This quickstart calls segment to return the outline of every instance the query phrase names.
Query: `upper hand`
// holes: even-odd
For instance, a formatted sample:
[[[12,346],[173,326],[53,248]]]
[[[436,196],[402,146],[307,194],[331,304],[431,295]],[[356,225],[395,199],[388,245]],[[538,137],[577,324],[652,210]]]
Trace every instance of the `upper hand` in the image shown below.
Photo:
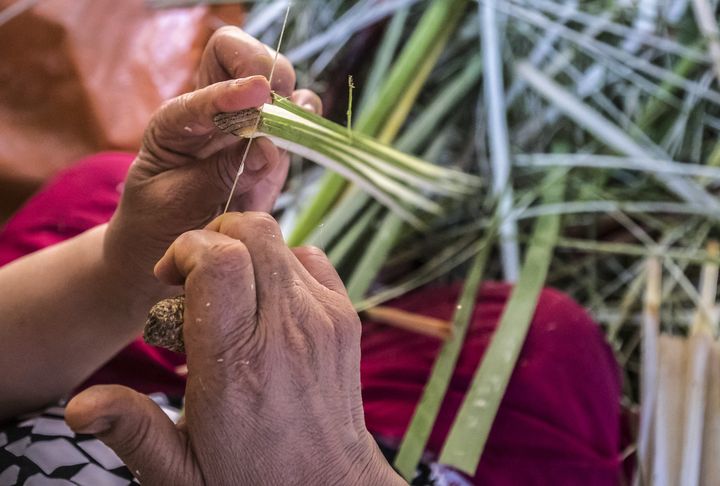
[[[360,323],[337,273],[321,251],[313,249],[288,249],[274,220],[265,213],[228,214],[212,222],[206,230],[185,233],[174,243],[156,267],[157,276],[169,284],[185,284],[184,336],[188,361],[185,422],[175,426],[150,399],[122,387],[94,387],[77,396],[67,407],[66,420],[78,432],[95,434],[114,450],[143,483],[180,485],[211,484],[384,484],[403,484],[388,465],[365,427],[360,388]]]
[[[308,109],[319,112],[323,109],[317,95],[307,90],[294,91],[295,73],[291,64],[282,56],[278,56],[271,87],[268,80],[275,55],[273,51],[238,28],[226,27],[217,31],[210,40],[203,54],[199,70],[197,90],[168,101],[155,113],[146,130],[142,146],[128,174],[121,203],[109,226],[105,242],[107,260],[137,285],[152,281],[152,266],[176,237],[186,231],[202,227],[220,212],[229,196],[247,141],[219,132],[213,124],[213,116],[220,112],[231,112],[259,106],[269,101],[271,89]],[[255,139],[253,143],[231,207],[235,210],[270,211],[284,183],[288,169],[288,156],[266,139]]]

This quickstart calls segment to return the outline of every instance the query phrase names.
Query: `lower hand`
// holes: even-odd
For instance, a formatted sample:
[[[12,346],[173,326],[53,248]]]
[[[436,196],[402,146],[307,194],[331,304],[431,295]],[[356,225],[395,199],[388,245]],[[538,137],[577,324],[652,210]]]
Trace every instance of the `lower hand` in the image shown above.
[[[184,284],[186,298],[184,334],[189,370],[184,421],[175,426],[149,398],[119,386],[94,387],[76,396],[67,407],[66,420],[76,432],[94,434],[112,448],[144,484],[184,485],[207,484],[344,484],[404,484],[388,465],[365,426],[360,389],[360,323],[337,273],[321,251],[307,248],[291,250],[284,244],[277,222],[264,213],[228,214],[213,221],[205,230],[188,232],[176,240],[155,268],[156,275],[168,284]]]

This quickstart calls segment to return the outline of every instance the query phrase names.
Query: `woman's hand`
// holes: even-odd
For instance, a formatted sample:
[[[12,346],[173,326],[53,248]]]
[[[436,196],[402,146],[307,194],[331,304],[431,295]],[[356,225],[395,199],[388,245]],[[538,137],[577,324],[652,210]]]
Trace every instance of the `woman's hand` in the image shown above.
[[[30,411],[62,398],[140,334],[148,309],[161,298],[171,295],[172,288],[156,280],[151,269],[176,237],[187,230],[201,228],[217,214],[227,198],[246,143],[218,132],[211,121],[216,112],[237,110],[262,105],[270,95],[269,75],[274,56],[265,46],[237,29],[225,28],[215,33],[202,58],[198,90],[170,101],[157,112],[147,128],[143,146],[128,175],[121,204],[109,225],[98,227],[68,241],[28,256],[0,269],[0,341],[4,346],[0,361],[0,420]],[[288,158],[266,141],[254,141],[245,173],[241,178],[235,208],[269,211],[285,179]],[[291,65],[280,56],[273,77],[273,89],[290,96],[300,105],[318,112],[322,109],[318,97],[309,91],[291,93],[296,79]]]
[[[321,250],[305,248],[290,250],[284,243],[277,223],[265,213],[232,214],[215,219],[206,230],[188,232],[176,240],[155,268],[157,276],[168,284],[184,284],[186,297],[184,336],[189,367],[185,420],[176,427],[150,399],[120,386],[93,387],[74,398],[68,406],[65,419],[76,432],[95,434],[114,450],[143,483],[182,485],[211,484],[366,484],[370,485],[403,484],[384,459],[365,427],[360,390],[360,323],[338,275]]]
[[[186,231],[202,227],[220,212],[228,198],[247,143],[217,130],[213,123],[213,116],[220,112],[230,112],[260,106],[269,100],[271,89],[318,113],[322,108],[318,96],[307,90],[293,92],[296,77],[293,68],[283,56],[279,56],[273,72],[271,87],[268,81],[275,56],[273,51],[239,29],[227,27],[219,30],[211,39],[204,52],[198,76],[198,90],[166,102],[153,117],[145,133],[143,144],[128,175],[121,203],[109,226],[105,239],[106,256],[110,266],[135,287],[153,287],[152,266],[177,236]],[[236,210],[270,211],[284,183],[288,168],[288,157],[267,140],[258,138],[253,143],[231,207]]]

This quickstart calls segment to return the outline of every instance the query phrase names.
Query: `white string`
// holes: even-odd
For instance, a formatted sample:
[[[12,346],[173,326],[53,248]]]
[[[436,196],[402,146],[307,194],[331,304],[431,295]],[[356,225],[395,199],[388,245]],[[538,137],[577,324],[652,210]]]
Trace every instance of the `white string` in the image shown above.
[[[250,149],[260,123],[261,116],[258,116],[250,136],[248,138],[247,144],[237,173],[230,191],[230,193],[224,209],[223,214],[227,213],[233,198],[241,175],[243,174],[245,166],[245,162],[249,154]],[[286,29],[290,11],[292,5],[292,1],[289,1],[287,7],[283,23],[273,61],[268,81],[271,86],[284,36]]]
[[[9,6],[4,9],[0,11],[0,27],[17,16],[34,7],[40,0],[19,0],[9,5]]]

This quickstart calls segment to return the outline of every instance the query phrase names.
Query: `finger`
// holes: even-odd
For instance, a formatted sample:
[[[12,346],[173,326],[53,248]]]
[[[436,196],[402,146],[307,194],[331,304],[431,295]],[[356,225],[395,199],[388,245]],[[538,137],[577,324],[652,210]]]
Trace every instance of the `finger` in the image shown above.
[[[200,253],[193,253],[192,250],[210,245],[213,240],[217,239],[217,235],[201,230],[194,230],[183,234],[174,241],[154,267],[154,273],[157,279],[169,285],[183,285],[187,276],[200,261]]]
[[[185,436],[150,398],[125,387],[114,385],[93,386],[73,398],[67,406],[65,418],[71,429],[80,434],[93,434],[115,452],[137,478],[145,484],[200,484],[200,475],[192,460],[188,460],[191,456]]]
[[[269,98],[270,89],[267,80],[261,76],[254,76],[215,84],[199,90],[183,95],[164,104],[151,120],[146,131],[139,157],[140,162],[145,159],[154,160],[153,167],[155,171],[167,169],[171,167],[157,167],[158,161],[172,161],[177,165],[178,155],[184,156],[187,161],[208,157],[225,146],[237,142],[237,138],[230,135],[220,134],[214,124],[213,117],[220,112],[231,112],[262,106]]]
[[[277,147],[268,140],[263,138],[254,139],[246,158],[242,175],[237,181],[237,185],[234,192],[234,196],[246,193],[275,169],[283,160]],[[247,149],[247,140],[240,143],[224,148],[208,160],[205,172],[210,185],[214,186],[223,201],[227,201],[236,178]]]
[[[229,257],[233,260],[232,264],[237,265],[236,259],[243,259],[247,249],[241,242],[212,230],[195,230],[184,233],[173,242],[160,260],[156,263],[154,271],[156,277],[161,281],[170,285],[183,285],[190,273],[199,268],[203,270],[217,261],[221,262],[225,252],[230,253]],[[242,267],[247,271],[253,270],[244,267],[250,263],[249,260],[240,262]],[[247,278],[244,283],[252,284],[254,280]]]
[[[259,180],[250,176],[258,174],[263,176],[272,170],[280,161],[280,152],[276,146],[271,141],[264,137],[259,137],[253,140],[245,162],[245,166],[243,172],[244,178],[238,182],[238,188],[243,192],[251,187]],[[242,144],[242,147],[227,153],[228,158],[225,162],[231,164],[234,178],[245,154],[246,148],[246,144]]]
[[[245,174],[240,178],[234,199],[230,206],[233,211],[256,211],[270,213],[285,183],[289,169],[289,163],[290,159],[286,152],[278,150],[276,146],[264,138],[259,138],[254,141],[251,153],[256,149],[254,145],[258,144],[257,149],[263,152],[262,158],[274,158],[273,162],[267,164],[260,170]]]
[[[208,229],[184,233],[171,246],[156,266],[156,276],[166,282],[179,282],[184,279],[185,289],[185,309],[183,331],[190,372],[203,373],[209,366],[213,372],[218,370],[216,360],[219,356],[222,360],[225,354],[233,355],[254,333],[255,317],[257,309],[255,271],[247,248],[241,241]]]
[[[318,248],[309,246],[307,247],[300,247],[292,249],[293,254],[312,277],[320,284],[333,291],[347,296],[346,288],[336,270],[324,252]]]
[[[318,115],[322,115],[323,111],[323,104],[321,99],[314,91],[306,89],[302,89],[294,92],[290,98],[290,100],[299,106],[309,111]]]
[[[281,292],[281,287],[288,281],[293,269],[291,260],[292,256],[283,239],[282,233],[276,221],[268,213],[254,212],[229,213],[219,217],[209,224],[207,228],[220,232],[243,242],[247,247],[252,263],[257,289],[257,303],[258,309],[276,304]]]
[[[202,56],[198,79],[198,85],[202,87],[221,81],[253,75],[261,75],[269,79],[272,70],[272,89],[283,96],[290,96],[295,85],[296,79],[295,72],[290,62],[283,56],[279,55],[273,72],[273,65],[275,58],[275,51],[269,48],[259,41],[237,27],[228,26],[220,29],[212,36]]]

